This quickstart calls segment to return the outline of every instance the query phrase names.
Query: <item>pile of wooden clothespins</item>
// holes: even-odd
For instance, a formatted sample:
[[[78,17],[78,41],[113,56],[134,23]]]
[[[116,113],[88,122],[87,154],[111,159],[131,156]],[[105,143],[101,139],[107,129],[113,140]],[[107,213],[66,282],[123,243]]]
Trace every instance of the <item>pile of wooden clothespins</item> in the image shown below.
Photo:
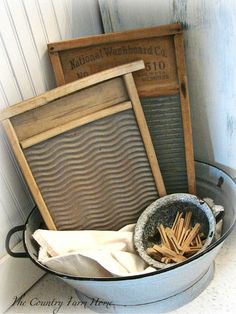
[[[192,212],[188,211],[183,219],[183,213],[178,212],[173,223],[172,227],[164,227],[162,224],[157,228],[159,232],[160,236],[160,243],[153,245],[155,246],[147,248],[147,253],[154,259],[167,264],[175,262],[177,263],[185,261],[189,257],[195,254],[201,249],[204,244],[205,238],[204,234],[200,232],[201,230],[201,225],[197,222],[193,227],[191,224]]]

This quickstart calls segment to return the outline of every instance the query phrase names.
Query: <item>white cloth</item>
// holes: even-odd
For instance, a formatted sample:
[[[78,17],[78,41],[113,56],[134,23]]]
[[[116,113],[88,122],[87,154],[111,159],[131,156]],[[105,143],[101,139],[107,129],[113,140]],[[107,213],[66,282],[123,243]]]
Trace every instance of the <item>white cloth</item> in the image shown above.
[[[135,224],[126,226],[118,231],[90,231],[86,230],[78,231],[53,231],[40,229],[36,230],[33,236],[40,246],[38,261],[50,269],[57,272],[73,276],[94,277],[112,277],[134,275],[155,271],[155,269],[147,265],[141,258],[136,251],[133,244],[133,233]]]

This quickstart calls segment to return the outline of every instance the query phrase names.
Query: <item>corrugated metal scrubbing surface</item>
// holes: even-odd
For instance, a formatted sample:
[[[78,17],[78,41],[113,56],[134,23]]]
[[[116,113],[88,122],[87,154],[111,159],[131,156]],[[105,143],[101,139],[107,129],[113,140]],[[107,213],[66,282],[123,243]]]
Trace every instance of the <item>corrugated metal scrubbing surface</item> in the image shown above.
[[[158,198],[157,192],[148,160],[134,114],[132,110],[128,110],[107,117],[77,128],[26,149],[25,155],[44,199],[58,230],[94,229],[107,230],[116,230],[129,223],[134,223],[145,208],[153,201]]]
[[[153,143],[157,156],[167,192],[168,194],[180,192],[188,192],[188,187],[186,165],[184,140],[181,110],[179,95],[174,95],[172,96],[166,96],[151,98],[142,98],[141,101],[142,105],[149,128]]]

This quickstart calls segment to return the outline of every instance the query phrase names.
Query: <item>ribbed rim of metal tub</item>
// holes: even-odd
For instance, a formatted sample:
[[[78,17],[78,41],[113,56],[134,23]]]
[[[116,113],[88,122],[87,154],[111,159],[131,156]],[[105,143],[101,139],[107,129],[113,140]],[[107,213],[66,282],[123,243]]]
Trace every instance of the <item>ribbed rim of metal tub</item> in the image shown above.
[[[26,227],[32,214],[34,210],[34,208],[29,215],[26,222],[25,227],[23,234],[23,242],[25,250],[34,264],[51,274],[55,275],[64,279],[76,280],[85,281],[96,281],[100,282],[111,281],[118,281],[131,280],[143,278],[159,274],[170,271],[183,266],[203,256],[214,249],[216,247],[225,240],[232,231],[236,223],[236,219],[226,232],[222,235],[220,239],[219,239],[208,247],[202,252],[188,259],[184,262],[169,267],[165,269],[158,270],[148,273],[138,275],[134,275],[122,277],[117,277],[95,278],[75,276],[72,276],[61,273],[56,272],[51,270],[45,266],[34,260],[29,253],[26,245],[25,238]],[[203,164],[208,165],[224,173],[231,179],[234,184],[236,184],[232,177],[227,173],[223,170],[215,166],[205,162],[196,160],[194,161]]]

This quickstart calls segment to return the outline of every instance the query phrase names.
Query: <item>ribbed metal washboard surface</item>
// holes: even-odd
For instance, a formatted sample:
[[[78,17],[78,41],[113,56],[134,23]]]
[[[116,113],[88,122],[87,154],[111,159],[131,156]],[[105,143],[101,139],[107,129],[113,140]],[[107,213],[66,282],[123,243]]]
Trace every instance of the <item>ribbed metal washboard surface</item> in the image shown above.
[[[159,164],[166,188],[168,194],[180,192],[188,192],[188,188],[186,164],[184,139],[183,130],[181,110],[180,100],[178,95],[172,95],[174,96],[169,96],[150,98],[145,98],[141,99],[142,105],[149,128]]]
[[[24,150],[26,157],[44,199],[58,230],[96,229],[105,230],[116,230],[127,224],[135,222],[143,210],[153,201],[159,197],[157,192],[139,130],[132,110],[128,110],[96,121],[72,130]]]

